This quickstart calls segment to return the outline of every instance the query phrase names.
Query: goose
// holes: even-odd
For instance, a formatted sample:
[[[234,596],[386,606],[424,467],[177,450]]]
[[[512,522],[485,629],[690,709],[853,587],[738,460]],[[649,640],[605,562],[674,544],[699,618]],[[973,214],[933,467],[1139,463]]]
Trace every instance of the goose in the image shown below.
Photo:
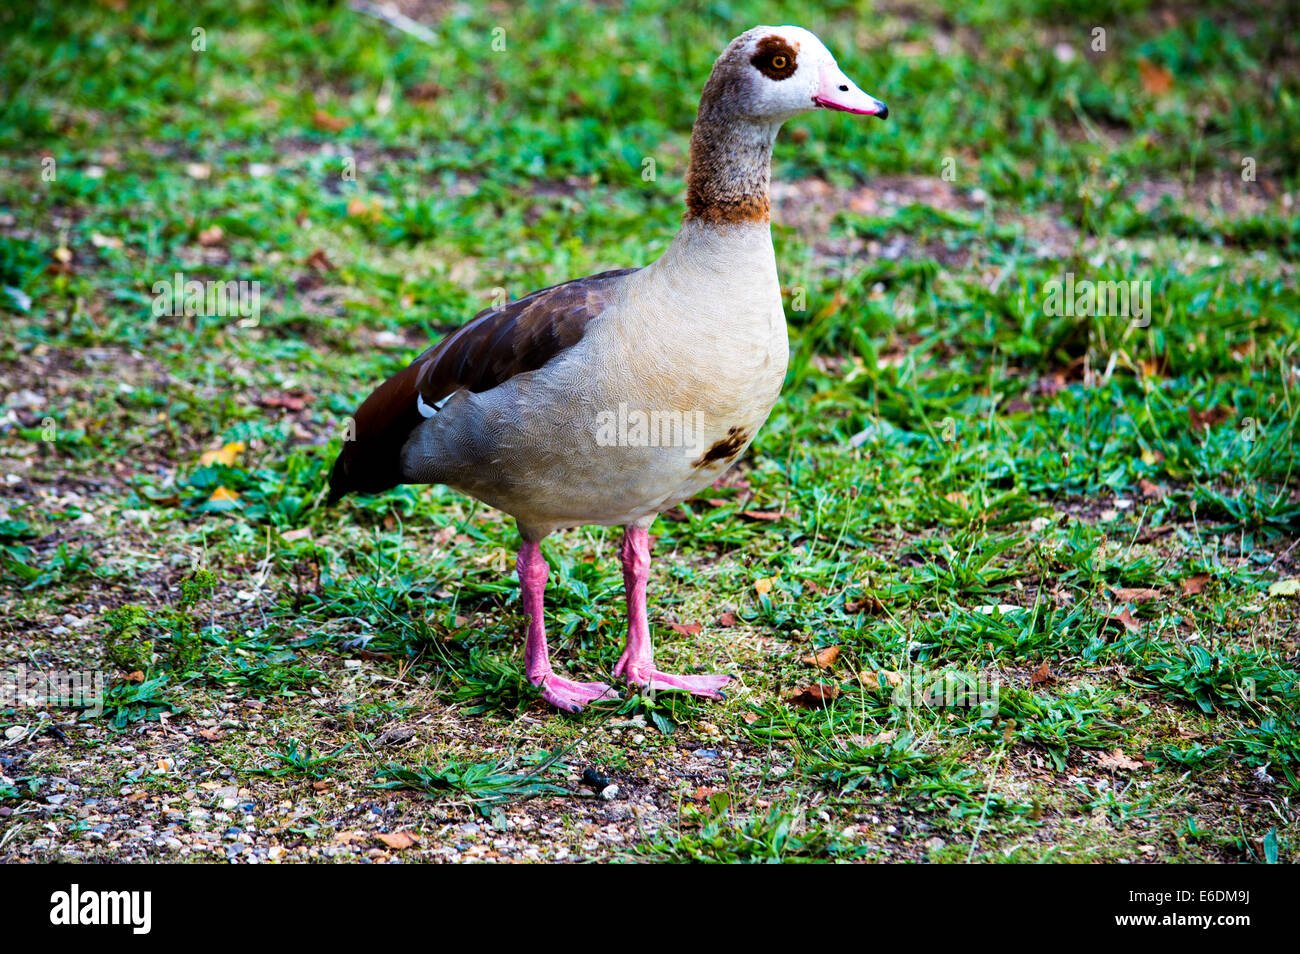
[[[714,482],[747,450],[778,398],[788,366],[788,336],[770,229],[769,183],[772,146],[783,122],[818,108],[886,118],[887,107],[852,83],[817,36],[798,26],[758,26],[736,37],[719,56],[704,87],[690,141],[684,216],[679,230],[659,259],[644,267],[612,270],[548,287],[479,313],[375,390],[358,408],[330,476],[330,503],[349,493],[374,494],[403,483],[448,485],[514,517],[521,540],[515,565],[527,624],[524,653],[525,676],[548,704],[574,713],[595,700],[619,698],[606,682],[576,682],[555,671],[550,660],[543,612],[548,569],[539,544],[556,530],[587,525],[624,527],[620,552],[627,602],[627,637],[613,675],[646,692],[679,691],[719,700],[729,674],[673,674],[657,669],[647,617],[650,527],[656,516]]]

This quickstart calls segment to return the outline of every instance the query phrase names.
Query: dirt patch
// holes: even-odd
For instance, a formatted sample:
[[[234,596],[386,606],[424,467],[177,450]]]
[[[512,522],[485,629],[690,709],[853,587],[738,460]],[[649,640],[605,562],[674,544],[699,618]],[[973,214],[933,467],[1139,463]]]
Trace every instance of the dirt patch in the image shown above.
[[[929,176],[887,176],[856,186],[838,187],[816,177],[772,184],[774,222],[795,228],[801,240],[813,249],[815,265],[832,269],[863,258],[931,257],[952,268],[968,265],[975,251],[968,242],[956,247],[937,241],[922,242],[900,229],[885,241],[866,238],[833,228],[837,216],[844,212],[872,218],[887,218],[910,206],[924,206],[942,212],[980,214],[991,200],[980,188],[962,189],[940,178]],[[1017,224],[1040,257],[1063,258],[1074,253],[1080,233],[1050,214],[1017,214],[999,213],[997,221]]]

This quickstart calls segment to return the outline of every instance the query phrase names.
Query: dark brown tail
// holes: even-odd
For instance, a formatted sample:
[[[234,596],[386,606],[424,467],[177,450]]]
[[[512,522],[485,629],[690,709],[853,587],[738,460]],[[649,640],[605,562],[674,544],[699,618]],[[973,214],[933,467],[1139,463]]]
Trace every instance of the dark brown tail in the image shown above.
[[[413,364],[385,382],[366,399],[348,423],[341,451],[331,471],[328,504],[332,505],[348,493],[375,494],[404,483],[401,468],[401,452],[412,431],[424,420],[417,408],[416,380],[419,368]]]

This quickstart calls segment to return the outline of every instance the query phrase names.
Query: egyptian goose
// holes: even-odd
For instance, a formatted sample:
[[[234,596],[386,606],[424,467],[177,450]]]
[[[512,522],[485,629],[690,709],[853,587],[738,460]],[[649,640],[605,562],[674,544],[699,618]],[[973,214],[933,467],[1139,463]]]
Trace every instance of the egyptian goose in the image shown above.
[[[522,540],[516,566],[528,625],[524,657],[527,678],[554,707],[575,712],[595,699],[618,697],[608,684],[569,681],[551,668],[543,617],[547,567],[539,543],[555,530],[588,524],[625,527],[621,551],[628,612],[627,644],[613,673],[638,687],[720,698],[727,675],[673,675],[656,668],[647,617],[648,530],[655,516],[712,483],[746,450],[777,400],[787,368],[788,339],[769,223],[769,175],[773,141],[784,120],[819,107],[886,118],[888,108],[850,82],[819,38],[803,28],[784,26],[753,28],[732,41],[718,59],[704,88],[691,138],[685,214],[680,231],[659,259],[646,267],[614,270],[552,286],[479,314],[373,392],[360,407],[331,475],[331,503],[348,492],[376,493],[402,483],[445,483],[515,517]]]

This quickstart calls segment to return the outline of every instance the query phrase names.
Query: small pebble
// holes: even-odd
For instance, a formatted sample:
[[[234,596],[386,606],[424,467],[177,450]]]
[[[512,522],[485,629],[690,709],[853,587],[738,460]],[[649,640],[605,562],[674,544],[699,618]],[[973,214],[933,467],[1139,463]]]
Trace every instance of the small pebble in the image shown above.
[[[600,795],[601,798],[607,801],[612,801],[618,796],[619,790],[618,784],[611,784],[601,790]]]

